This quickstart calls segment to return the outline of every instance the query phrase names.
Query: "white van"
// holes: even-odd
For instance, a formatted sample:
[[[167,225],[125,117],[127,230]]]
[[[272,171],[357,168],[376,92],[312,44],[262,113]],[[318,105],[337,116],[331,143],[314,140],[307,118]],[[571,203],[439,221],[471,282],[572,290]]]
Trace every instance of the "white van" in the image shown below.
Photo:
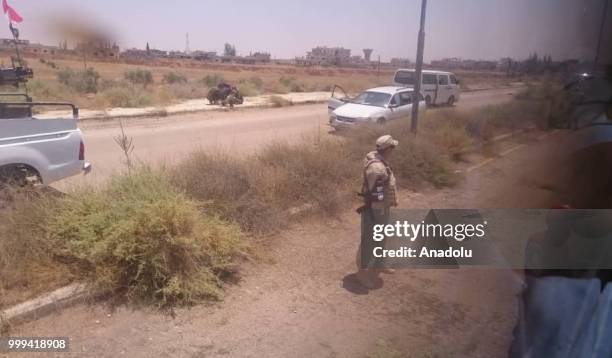
[[[422,77],[421,92],[425,95],[425,99],[428,106],[431,105],[445,104],[451,106],[460,99],[460,89],[459,82],[453,73],[440,71],[422,70]],[[400,86],[406,86],[413,87],[415,83],[415,69],[398,69],[394,76],[394,84]]]

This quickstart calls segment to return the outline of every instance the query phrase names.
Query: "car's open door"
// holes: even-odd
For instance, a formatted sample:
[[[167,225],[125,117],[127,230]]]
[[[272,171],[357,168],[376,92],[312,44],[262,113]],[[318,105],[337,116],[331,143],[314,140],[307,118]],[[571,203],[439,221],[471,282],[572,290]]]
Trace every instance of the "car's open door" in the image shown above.
[[[332,89],[331,96],[328,103],[328,112],[332,112],[337,108],[347,103],[350,99],[345,90],[341,87],[335,84]]]

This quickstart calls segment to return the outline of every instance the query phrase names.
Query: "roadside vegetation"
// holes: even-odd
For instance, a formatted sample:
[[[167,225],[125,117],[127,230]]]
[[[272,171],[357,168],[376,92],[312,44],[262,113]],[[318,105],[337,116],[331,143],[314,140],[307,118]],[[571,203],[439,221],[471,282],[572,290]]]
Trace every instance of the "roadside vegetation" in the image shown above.
[[[223,283],[234,279],[241,260],[247,257],[251,243],[269,236],[302,218],[315,216],[334,217],[357,205],[364,153],[372,150],[376,137],[388,133],[401,140],[392,160],[400,189],[418,189],[424,186],[442,187],[456,185],[462,177],[454,171],[453,163],[489,142],[493,136],[516,129],[537,126],[544,128],[556,114],[552,107],[559,95],[555,86],[532,89],[510,102],[469,112],[441,109],[426,112],[422,117],[419,134],[416,138],[410,133],[408,121],[391,122],[384,126],[378,125],[365,126],[336,136],[310,135],[297,142],[275,142],[249,157],[236,157],[220,152],[197,152],[170,168],[135,167],[129,159],[129,145],[122,145],[126,154],[127,172],[112,179],[102,188],[80,188],[65,196],[51,195],[28,191],[11,195],[20,197],[4,205],[9,207],[0,213],[0,307],[12,304],[32,294],[75,280],[88,282],[94,296],[100,295],[136,305],[145,305],[166,309],[222,297]]]
[[[123,107],[161,106],[191,99],[204,99],[209,89],[221,82],[225,82],[236,85],[245,97],[267,94],[283,94],[294,92],[329,91],[335,83],[339,85],[351,94],[369,88],[390,83],[394,71],[386,70],[381,71],[358,69],[293,67],[285,66],[252,66],[218,65],[184,62],[163,62],[147,64],[138,64],[90,62],[86,70],[81,61],[74,60],[41,58],[35,61],[29,61],[29,65],[34,69],[35,77],[27,85],[29,91],[37,101],[70,101],[82,108],[103,109]],[[458,74],[463,89],[476,89],[505,86],[520,80],[497,72],[467,72]]]

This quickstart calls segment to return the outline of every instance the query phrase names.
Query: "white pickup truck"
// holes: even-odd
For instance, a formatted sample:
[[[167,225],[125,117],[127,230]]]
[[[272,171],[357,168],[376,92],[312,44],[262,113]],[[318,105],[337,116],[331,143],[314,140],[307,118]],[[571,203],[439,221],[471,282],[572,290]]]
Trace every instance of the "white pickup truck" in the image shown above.
[[[74,105],[67,103],[0,103],[0,185],[8,183],[23,185],[34,181],[45,185],[83,172],[88,173],[91,169],[91,165],[85,161],[85,148],[81,131],[77,126],[78,110]],[[65,119],[36,119],[31,114],[33,105],[49,106],[54,105],[71,106],[73,110],[73,118]]]

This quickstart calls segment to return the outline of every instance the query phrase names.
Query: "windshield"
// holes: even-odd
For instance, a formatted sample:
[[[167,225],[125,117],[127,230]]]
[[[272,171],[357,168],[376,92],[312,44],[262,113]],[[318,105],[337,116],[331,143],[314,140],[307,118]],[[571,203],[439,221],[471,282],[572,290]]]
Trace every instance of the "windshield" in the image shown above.
[[[397,84],[408,85],[414,85],[415,83],[415,75],[414,71],[398,71],[395,76],[395,80],[394,80]]]
[[[351,103],[383,107],[388,104],[391,97],[391,94],[376,92],[371,92],[367,91],[362,93],[353,99]]]

